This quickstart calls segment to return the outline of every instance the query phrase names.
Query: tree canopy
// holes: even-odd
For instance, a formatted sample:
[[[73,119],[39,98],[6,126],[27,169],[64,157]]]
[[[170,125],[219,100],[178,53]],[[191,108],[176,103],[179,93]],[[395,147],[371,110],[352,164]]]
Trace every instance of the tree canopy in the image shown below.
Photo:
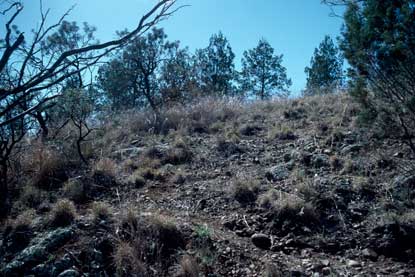
[[[281,97],[287,96],[289,92],[288,89],[292,84],[291,79],[287,78],[286,68],[282,65],[283,55],[278,55],[274,54],[274,50],[271,46],[265,39],[261,39],[256,47],[244,52],[242,60],[242,64],[241,81],[243,90],[262,99],[268,98],[274,95]]]
[[[330,36],[325,36],[324,40],[320,43],[319,47],[314,50],[314,54],[310,62],[310,66],[305,68],[305,72],[307,76],[306,90],[303,92],[308,95],[323,93],[323,94],[335,92],[338,87],[342,85],[343,81],[343,58],[340,53],[338,47],[334,43]]]

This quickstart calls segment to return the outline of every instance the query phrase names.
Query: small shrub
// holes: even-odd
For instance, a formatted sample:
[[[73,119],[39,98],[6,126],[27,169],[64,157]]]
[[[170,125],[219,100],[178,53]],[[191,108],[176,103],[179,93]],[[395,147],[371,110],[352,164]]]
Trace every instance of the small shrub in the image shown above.
[[[152,146],[148,148],[147,148],[145,152],[144,153],[144,157],[146,157],[153,160],[156,159],[160,159],[164,158],[165,154],[163,150],[160,148],[156,146]]]
[[[174,222],[170,219],[160,215],[150,217],[149,222],[149,227],[148,227],[152,234],[151,234],[156,240],[159,245],[162,252],[160,254],[164,256],[171,254],[174,251],[180,248],[184,248],[184,240],[183,236],[179,230]]]
[[[102,220],[108,220],[111,218],[112,214],[111,208],[107,203],[103,202],[95,202],[92,204],[92,208],[93,218],[94,222],[99,222]]]
[[[236,142],[229,140],[227,140],[223,138],[219,138],[217,141],[217,150],[226,157],[228,157],[237,154],[243,153],[244,151]]]
[[[128,242],[133,246],[136,252],[136,256],[141,257],[148,264],[169,264],[174,261],[169,257],[179,249],[183,249],[185,245],[185,241],[183,235],[177,228],[173,221],[165,217],[157,215],[149,216],[150,217],[139,216],[137,212],[130,210],[125,214],[121,216],[119,232],[121,240]]]
[[[344,162],[343,173],[349,174],[352,173],[356,170],[356,166],[353,161],[353,160],[348,159]]]
[[[94,172],[97,173],[101,173],[106,175],[109,176],[115,177],[117,174],[117,166],[115,161],[111,159],[107,158],[101,158],[95,165],[93,169]]]
[[[290,108],[283,111],[283,115],[285,119],[298,120],[302,118],[306,117],[306,111],[304,108],[300,107],[298,108]]]
[[[192,248],[195,249],[197,258],[200,262],[204,269],[210,267],[214,265],[217,258],[217,250],[215,246],[211,237],[212,236],[212,232],[206,224],[204,225],[200,225],[196,227],[194,237],[192,241]]]
[[[148,276],[146,269],[143,263],[140,258],[140,256],[136,249],[128,242],[121,242],[117,245],[114,256],[114,261],[116,269],[116,276],[124,277],[131,276],[140,277],[144,277]]]
[[[137,212],[130,208],[126,212],[122,213],[120,219],[119,217],[120,233],[123,239],[128,240],[132,239],[133,238],[135,233],[137,233],[141,224],[141,221]]]
[[[146,182],[145,178],[140,174],[143,173],[139,170],[136,170],[128,179],[128,183],[132,184],[133,185],[137,188],[141,188],[141,187],[145,186]]]
[[[81,180],[77,179],[72,179],[67,181],[64,185],[63,189],[65,197],[75,202],[76,203],[80,203],[85,201],[87,197],[84,185]]]
[[[260,197],[260,205],[264,208],[269,209],[273,215],[273,229],[281,235],[285,235],[290,232],[303,232],[303,227],[306,226],[312,228],[318,228],[319,217],[311,202],[307,202],[299,197],[294,195],[275,190],[271,190]]]
[[[185,163],[191,160],[192,156],[192,153],[189,146],[188,145],[183,139],[176,141],[173,147],[168,149],[166,155],[164,159],[164,163],[168,163],[176,165],[180,164]]]
[[[323,122],[319,122],[317,125],[317,130],[318,134],[323,135],[327,134],[327,133],[329,130],[329,125],[327,123]]]
[[[336,171],[342,168],[343,164],[343,161],[339,158],[336,156],[331,156],[330,159],[330,165],[332,169],[332,170]]]
[[[222,122],[216,122],[212,124],[209,131],[212,133],[217,133],[224,129],[224,123]]]
[[[266,277],[281,277],[283,276],[281,272],[275,264],[268,263],[266,266],[265,271],[263,276]]]
[[[163,181],[165,180],[165,176],[164,175],[160,170],[152,168],[147,168],[147,167],[145,168],[141,168],[134,172],[136,173],[133,173],[139,175],[137,176],[141,176],[146,180],[150,180]]]
[[[258,200],[259,202],[260,207],[267,209],[269,209],[273,207],[274,203],[279,196],[278,193],[279,193],[278,191],[274,189],[270,189],[265,193],[260,196]]]
[[[42,195],[41,190],[40,190],[36,187],[32,185],[28,185],[24,186],[19,197],[20,202],[27,207],[32,208],[34,208],[38,206],[42,201]]]
[[[116,181],[117,171],[118,173],[116,162],[111,159],[106,158],[102,158],[97,162],[93,168],[93,170],[92,175],[95,182],[96,183],[104,187],[110,187],[116,185]]]
[[[186,256],[183,256],[180,262],[181,271],[179,275],[181,277],[198,277],[200,272],[198,263],[196,261],[194,258],[188,255],[184,255]]]
[[[160,159],[156,158],[152,158],[145,156],[141,156],[138,162],[138,167],[136,168],[145,168],[145,167],[149,168],[153,168],[155,169],[160,167],[161,166],[161,162]]]
[[[30,165],[28,165],[35,173],[32,179],[32,184],[40,189],[51,190],[62,184],[68,177],[66,172],[67,166],[67,162],[65,158],[61,154],[54,150],[43,146],[34,152],[32,157],[32,161]]]
[[[252,180],[236,180],[233,184],[233,195],[236,200],[243,206],[254,203],[256,201],[258,194],[259,190],[259,186],[258,183]]]
[[[3,243],[4,250],[10,253],[15,253],[20,251],[24,249],[28,245],[30,241],[33,236],[32,223],[35,213],[33,210],[27,210],[18,215],[16,219],[6,222],[5,230],[3,234],[3,239],[4,245]]]
[[[36,215],[34,210],[30,209],[28,210],[27,210],[18,215],[14,221],[12,223],[13,229],[17,230],[21,229],[21,230],[25,229],[29,229],[31,228],[32,222],[35,216]]]
[[[314,187],[313,186],[312,182],[311,182],[308,180],[305,181],[300,183],[296,185],[296,189],[298,193],[300,193],[302,197],[306,202],[310,202],[315,200],[317,198],[318,194],[318,193]]]
[[[50,222],[52,226],[57,227],[62,227],[67,226],[73,223],[76,217],[76,209],[74,204],[72,201],[65,199],[61,200],[59,200],[52,209],[51,211],[50,218]]]
[[[295,140],[297,137],[291,128],[285,125],[284,126],[280,126],[275,128],[272,130],[271,131],[269,135],[270,139],[289,140]]]
[[[244,136],[253,136],[258,134],[262,129],[260,126],[253,124],[245,124],[240,128],[239,129],[239,134],[240,134]]]

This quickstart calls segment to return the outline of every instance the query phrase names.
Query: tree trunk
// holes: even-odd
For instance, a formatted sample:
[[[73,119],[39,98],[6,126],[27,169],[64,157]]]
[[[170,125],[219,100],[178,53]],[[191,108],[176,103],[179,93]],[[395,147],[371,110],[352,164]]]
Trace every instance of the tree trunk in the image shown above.
[[[88,165],[88,163],[84,156],[82,152],[81,145],[82,140],[83,140],[82,138],[78,138],[76,143],[77,145],[77,150],[78,154],[82,161],[82,163],[83,161],[85,165]]]
[[[38,122],[40,127],[42,131],[42,141],[46,140],[46,137],[47,139],[49,133],[49,129],[48,129],[46,121],[41,113],[42,112],[37,111],[34,115],[34,116]]]
[[[8,176],[8,170],[7,161],[0,161],[0,219],[6,217],[8,213],[9,209],[9,194],[7,178]]]

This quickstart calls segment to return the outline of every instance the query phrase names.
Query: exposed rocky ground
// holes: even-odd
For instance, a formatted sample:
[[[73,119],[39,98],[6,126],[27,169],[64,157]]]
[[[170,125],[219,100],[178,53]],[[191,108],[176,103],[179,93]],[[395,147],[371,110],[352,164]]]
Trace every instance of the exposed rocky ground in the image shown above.
[[[387,136],[356,126],[357,108],[345,95],[336,95],[279,102],[263,102],[246,105],[208,101],[188,109],[173,109],[163,114],[166,118],[162,125],[153,126],[144,120],[145,116],[121,116],[97,131],[89,147],[91,164],[87,166],[70,163],[61,154],[66,150],[53,144],[40,146],[26,154],[26,166],[21,169],[23,185],[17,188],[14,211],[1,230],[0,243],[0,273],[5,276],[242,276],[415,276],[415,237],[414,194],[415,178],[403,144],[389,140]]]

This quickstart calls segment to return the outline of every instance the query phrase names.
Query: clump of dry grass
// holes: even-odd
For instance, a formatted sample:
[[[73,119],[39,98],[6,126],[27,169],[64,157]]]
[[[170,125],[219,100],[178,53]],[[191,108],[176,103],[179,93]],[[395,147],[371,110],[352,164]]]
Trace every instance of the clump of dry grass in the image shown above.
[[[146,180],[163,181],[165,180],[165,176],[162,171],[161,171],[158,169],[147,167],[142,167],[144,168],[140,168],[134,172],[135,177],[136,176],[140,176]]]
[[[148,276],[146,268],[140,258],[140,256],[136,249],[130,243],[121,241],[116,247],[113,259],[115,264],[116,270],[116,275],[119,276],[125,276],[125,277],[129,276],[144,277]]]
[[[50,224],[55,227],[62,227],[67,226],[73,223],[77,215],[75,206],[73,202],[69,200],[65,199],[62,199],[57,202],[52,209],[50,213]]]
[[[163,160],[164,163],[169,163],[175,165],[185,163],[191,160],[193,155],[187,142],[182,138],[175,140],[173,147],[169,148],[167,151],[166,155]]]
[[[34,218],[36,214],[34,210],[32,209],[28,209],[30,210],[26,210],[19,214],[14,220],[10,222],[10,226],[15,230],[25,230],[30,229]]]
[[[116,162],[114,160],[107,158],[100,158],[95,164],[93,168],[93,172],[95,173],[102,174],[107,176],[116,177],[118,171]]]
[[[76,203],[81,203],[85,201],[87,197],[84,184],[83,184],[81,180],[77,179],[71,179],[64,183],[63,189],[65,197],[75,202]]]
[[[30,208],[34,208],[38,206],[42,201],[42,191],[36,187],[32,185],[25,185],[22,189],[22,190],[19,197],[20,204],[21,203],[25,206]]]
[[[34,145],[29,157],[28,155],[26,158],[31,160],[27,161],[23,161],[24,170],[30,172],[32,185],[41,189],[49,190],[54,189],[62,183],[68,178],[66,173],[69,163],[63,155],[57,151],[50,147],[43,145]]]
[[[8,243],[3,244],[3,250],[13,253],[15,253],[25,248],[29,243],[33,235],[32,224],[33,220],[35,216],[35,211],[30,209],[25,211],[24,211],[17,216],[14,220],[8,220],[4,225],[4,231],[2,236],[3,240]]]
[[[233,181],[232,186],[232,193],[234,198],[243,206],[254,203],[256,201],[259,191],[259,184],[257,181],[250,179],[246,179],[244,180],[239,178],[239,179]]]
[[[116,162],[114,160],[107,158],[102,158],[93,166],[92,175],[92,176],[95,182],[100,185],[107,188],[116,185],[117,181],[116,180],[118,169]]]
[[[242,125],[239,129],[239,134],[243,135],[244,136],[253,136],[258,134],[262,129],[262,127],[257,124],[251,123],[250,123]]]
[[[146,182],[146,180],[142,175],[142,171],[140,170],[136,170],[129,176],[127,181],[130,185],[131,184],[137,188],[141,188],[141,187],[145,186]]]
[[[297,138],[297,137],[294,133],[293,129],[289,126],[284,124],[281,124],[276,126],[269,131],[269,135],[268,135],[271,140],[277,139],[282,140],[293,140]]]
[[[272,189],[267,192],[259,197],[259,205],[264,208],[271,210],[274,215],[274,224],[276,228],[280,228],[284,224],[286,227],[288,222],[289,225],[311,226],[309,227],[315,226],[319,221],[319,217],[317,212],[311,202],[307,202],[301,198],[295,195]]]
[[[276,265],[271,263],[267,263],[265,268],[264,277],[281,277],[283,276],[281,272]]]
[[[167,217],[160,215],[141,215],[136,211],[130,208],[127,212],[121,215],[118,226],[120,242],[128,243],[132,247],[133,251],[127,251],[133,256],[135,261],[145,261],[147,269],[150,267],[156,268],[161,266],[165,268],[172,264],[175,260],[172,255],[185,247],[185,241],[183,236],[177,227],[172,218]]]
[[[180,263],[180,272],[178,276],[183,277],[198,277],[200,272],[199,266],[196,260],[192,257],[188,255],[184,255],[181,260]]]
[[[331,156],[330,159],[330,165],[332,169],[332,170],[336,171],[340,170],[343,166],[343,162],[339,157],[335,156]]]
[[[97,223],[103,220],[107,220],[111,219],[112,215],[112,210],[110,206],[107,203],[103,202],[93,202],[92,205],[92,207],[93,221]]]

